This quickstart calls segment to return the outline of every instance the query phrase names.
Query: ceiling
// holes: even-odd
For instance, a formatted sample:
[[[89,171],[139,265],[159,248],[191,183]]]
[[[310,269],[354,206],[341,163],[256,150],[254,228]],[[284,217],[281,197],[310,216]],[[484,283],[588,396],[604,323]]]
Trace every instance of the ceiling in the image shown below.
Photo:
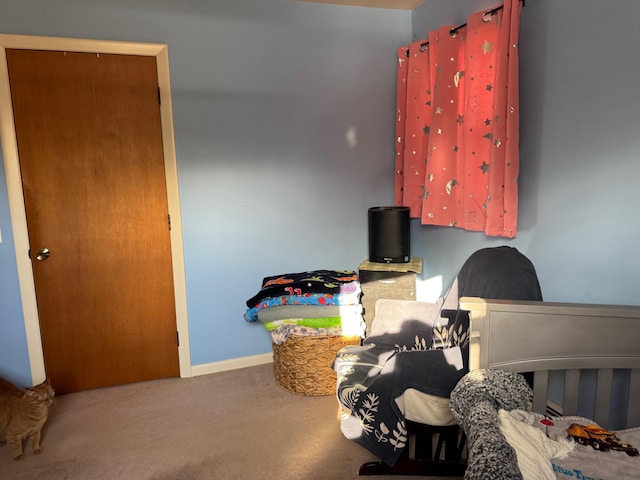
[[[315,3],[335,4],[342,5],[361,6],[366,7],[411,10],[423,3],[426,0],[295,0],[300,1]]]

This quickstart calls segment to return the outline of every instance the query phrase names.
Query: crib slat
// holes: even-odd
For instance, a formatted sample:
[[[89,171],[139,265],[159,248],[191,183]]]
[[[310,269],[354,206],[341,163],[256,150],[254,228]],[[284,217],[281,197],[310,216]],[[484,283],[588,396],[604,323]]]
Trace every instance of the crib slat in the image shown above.
[[[578,410],[578,394],[580,375],[580,369],[571,369],[565,371],[562,411],[564,416],[572,415],[576,415]]]
[[[598,371],[597,378],[594,419],[599,425],[607,427],[609,422],[610,405],[612,380],[613,376],[613,369],[599,369]]]
[[[546,413],[547,401],[548,382],[549,374],[545,369],[544,371],[536,371],[534,374],[533,397],[533,403],[532,407],[534,412]]]
[[[630,372],[630,380],[628,402],[627,407],[626,428],[636,427],[640,426],[640,369],[632,369]]]

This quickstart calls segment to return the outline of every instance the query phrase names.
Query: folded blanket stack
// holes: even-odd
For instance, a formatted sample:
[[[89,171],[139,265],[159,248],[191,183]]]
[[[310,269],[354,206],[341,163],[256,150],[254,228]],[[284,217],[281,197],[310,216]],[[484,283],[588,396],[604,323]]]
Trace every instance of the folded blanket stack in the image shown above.
[[[311,271],[264,277],[260,291],[246,302],[248,308],[243,318],[249,322],[259,321],[271,333],[274,344],[281,345],[291,335],[363,336],[365,328],[360,300],[361,288],[357,272],[352,270],[338,271],[328,270]]]

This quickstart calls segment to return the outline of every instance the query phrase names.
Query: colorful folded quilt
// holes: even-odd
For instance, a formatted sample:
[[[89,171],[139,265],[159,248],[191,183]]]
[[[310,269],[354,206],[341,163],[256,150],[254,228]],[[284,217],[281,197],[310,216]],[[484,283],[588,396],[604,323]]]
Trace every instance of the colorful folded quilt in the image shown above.
[[[357,305],[335,306],[309,305],[286,305],[274,306],[262,309],[258,311],[258,319],[262,322],[266,322],[284,319],[295,318],[312,318],[341,316],[362,315],[363,311],[362,304]]]
[[[362,314],[344,316],[313,318],[287,319],[276,320],[272,322],[264,322],[263,325],[267,330],[271,331],[274,339],[279,338],[285,340],[291,332],[296,333],[297,328],[305,335],[319,334],[324,335],[328,333],[323,330],[340,329],[340,335],[349,336],[358,336],[363,337],[366,327]]]
[[[342,318],[338,316],[336,317],[303,318],[294,318],[277,320],[269,322],[264,322],[263,325],[268,331],[273,331],[284,325],[297,325],[302,327],[319,328],[328,328],[341,326],[342,322]]]
[[[261,309],[281,305],[321,305],[334,306],[355,305],[360,302],[360,292],[347,294],[335,294],[309,293],[301,295],[284,295],[277,297],[271,297],[263,299],[256,305],[245,312],[244,317],[247,322],[256,322],[258,319],[258,313]]]
[[[251,308],[266,298],[277,297],[285,295],[295,295],[299,296],[311,293],[342,294],[352,294],[361,292],[357,272],[352,270],[337,271],[333,270],[316,270],[306,272],[285,274],[274,276],[265,277],[262,282],[261,290],[255,295],[246,301],[247,308]]]
[[[273,331],[271,333],[273,343],[277,345],[282,345],[291,335],[302,336],[358,336],[362,337],[364,334],[364,327],[357,332],[346,332],[342,327],[320,328],[310,328],[297,325],[285,324]]]

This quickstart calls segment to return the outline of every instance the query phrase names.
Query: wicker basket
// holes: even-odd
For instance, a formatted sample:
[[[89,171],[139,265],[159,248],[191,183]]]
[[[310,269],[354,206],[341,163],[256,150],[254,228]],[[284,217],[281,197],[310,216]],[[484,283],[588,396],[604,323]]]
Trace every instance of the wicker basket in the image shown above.
[[[293,393],[311,396],[336,394],[336,372],[331,368],[337,352],[343,347],[349,345],[360,345],[361,338],[357,336],[353,337],[337,336],[311,336],[291,335],[282,345],[273,344],[273,365],[275,382]]]

